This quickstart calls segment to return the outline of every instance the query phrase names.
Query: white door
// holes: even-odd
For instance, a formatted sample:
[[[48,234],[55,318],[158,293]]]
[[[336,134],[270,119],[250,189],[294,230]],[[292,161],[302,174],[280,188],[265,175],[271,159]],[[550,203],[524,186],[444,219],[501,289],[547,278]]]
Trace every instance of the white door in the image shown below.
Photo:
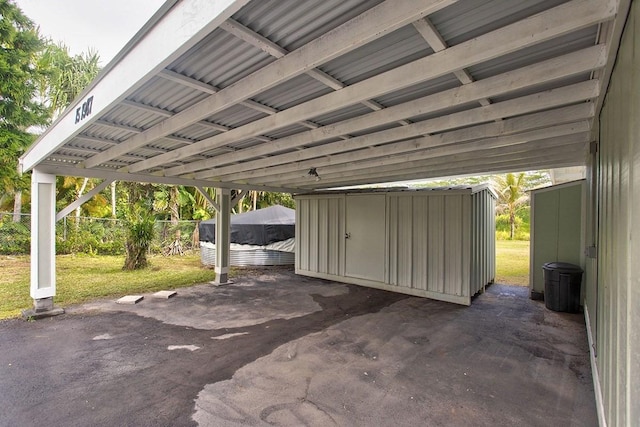
[[[345,229],[346,245],[346,276],[384,282],[385,266],[385,228],[386,220],[385,195],[348,195],[346,199],[346,225]]]

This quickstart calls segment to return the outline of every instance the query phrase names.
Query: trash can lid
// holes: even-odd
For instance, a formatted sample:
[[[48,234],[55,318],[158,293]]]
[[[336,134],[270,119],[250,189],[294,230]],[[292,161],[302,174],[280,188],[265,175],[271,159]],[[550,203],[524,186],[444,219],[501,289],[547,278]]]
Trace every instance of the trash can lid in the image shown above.
[[[573,264],[562,262],[550,262],[544,264],[543,267],[544,270],[550,270],[557,271],[563,273],[581,273],[584,271],[578,266]]]

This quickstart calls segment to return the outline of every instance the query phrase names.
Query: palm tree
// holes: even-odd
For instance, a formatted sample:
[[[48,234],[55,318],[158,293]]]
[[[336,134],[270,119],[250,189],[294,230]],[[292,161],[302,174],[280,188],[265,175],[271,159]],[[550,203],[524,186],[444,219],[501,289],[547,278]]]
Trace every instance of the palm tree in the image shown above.
[[[498,209],[499,211],[508,213],[510,226],[510,239],[513,240],[515,234],[516,216],[518,209],[527,203],[529,199],[526,189],[527,179],[525,173],[519,173],[517,174],[509,173],[503,176],[495,176],[493,182],[494,188],[498,194]]]
[[[45,77],[40,82],[40,95],[50,109],[52,121],[68,107],[73,100],[87,87],[100,71],[99,63],[99,55],[91,49],[78,55],[71,55],[67,47],[63,44],[54,44],[50,40],[39,58],[38,65]]]

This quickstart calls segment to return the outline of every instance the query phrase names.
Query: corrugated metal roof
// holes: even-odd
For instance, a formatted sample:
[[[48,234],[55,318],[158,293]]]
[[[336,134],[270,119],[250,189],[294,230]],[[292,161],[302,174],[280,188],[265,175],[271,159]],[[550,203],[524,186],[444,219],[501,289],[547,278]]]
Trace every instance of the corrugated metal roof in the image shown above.
[[[357,16],[361,13],[382,2],[382,0],[336,0],[314,1],[284,0],[275,0],[265,1],[252,1],[240,11],[233,16],[234,19],[288,50],[292,51],[317,38],[329,31]]]
[[[406,26],[390,34],[325,64],[320,68],[347,85],[351,85],[385,71],[393,69],[433,53],[430,47],[412,26]]]
[[[416,9],[431,4],[401,0],[269,0],[252,0],[231,17],[239,33],[213,26],[168,62],[130,88],[122,87],[120,98],[92,116],[40,163],[57,166],[50,170],[79,175],[122,169],[116,179],[125,179],[129,171],[153,179],[192,179],[238,189],[250,180],[256,187],[263,181],[273,188],[311,190],[332,185],[391,181],[401,176],[407,179],[429,178],[451,174],[505,170],[505,157],[488,150],[479,151],[474,166],[455,161],[457,141],[450,142],[450,155],[441,158],[441,168],[403,168],[403,164],[377,169],[368,165],[373,161],[384,166],[390,149],[403,146],[392,154],[411,153],[414,162],[430,160],[429,150],[407,146],[406,139],[418,137],[404,125],[442,117],[434,132],[449,139],[455,129],[495,129],[484,125],[512,117],[525,116],[567,105],[582,105],[598,95],[583,85],[581,92],[568,100],[558,99],[544,92],[597,78],[595,71],[605,65],[594,48],[601,23],[613,17],[595,1],[529,0],[462,0],[448,4],[427,16],[431,29]],[[527,152],[525,159],[519,150],[511,156],[518,168],[585,162],[580,151],[590,142],[585,139],[572,155],[566,147],[558,152],[557,161],[548,160],[553,149]],[[531,44],[539,32],[556,30],[542,26],[524,35],[516,32],[530,16],[543,12],[555,17],[558,4],[581,13],[567,14],[560,31]],[[576,56],[553,69],[558,76],[550,79],[523,68],[574,52]],[[512,35],[520,40],[519,48],[501,48],[501,42],[485,43],[491,32],[515,23]],[[324,165],[331,165],[331,180],[296,183],[289,178],[310,167],[315,165],[322,176]],[[535,94],[545,101],[529,109],[500,110],[500,103]],[[594,111],[575,109],[557,110],[571,118],[558,118],[560,123],[576,123],[593,118]],[[392,7],[375,23],[362,18],[360,14],[388,5]],[[520,77],[501,85],[490,79],[516,69]],[[396,9],[414,15],[397,26],[392,16]],[[544,123],[535,129],[555,126],[554,115],[542,119]],[[531,132],[523,119],[512,132]],[[319,38],[334,30],[330,44],[323,46]],[[474,120],[456,123],[464,110]],[[593,16],[583,16],[586,9],[593,10]],[[362,137],[354,144],[348,137]],[[345,171],[341,182],[337,170]],[[100,81],[91,88],[100,90]]]
[[[458,2],[429,16],[430,20],[434,25],[448,46],[453,46],[472,39],[488,32],[502,27],[551,8],[568,1],[566,0],[469,0]]]

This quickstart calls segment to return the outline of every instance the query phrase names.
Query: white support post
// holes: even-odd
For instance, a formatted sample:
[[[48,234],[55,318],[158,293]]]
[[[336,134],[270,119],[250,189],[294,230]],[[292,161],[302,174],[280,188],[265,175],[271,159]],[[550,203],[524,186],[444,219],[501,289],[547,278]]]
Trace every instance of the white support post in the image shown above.
[[[217,203],[219,207],[216,213],[216,234],[215,239],[216,243],[215,280],[215,284],[224,284],[228,283],[228,276],[230,260],[230,222],[231,200],[230,190],[219,188],[216,189]]]
[[[63,309],[55,309],[53,305],[53,298],[56,293],[55,248],[55,215],[56,193],[56,179],[55,175],[43,173],[36,168],[32,172],[31,185],[31,280],[30,294],[34,301],[34,309],[23,311],[23,315],[27,317],[41,317],[63,313]]]

